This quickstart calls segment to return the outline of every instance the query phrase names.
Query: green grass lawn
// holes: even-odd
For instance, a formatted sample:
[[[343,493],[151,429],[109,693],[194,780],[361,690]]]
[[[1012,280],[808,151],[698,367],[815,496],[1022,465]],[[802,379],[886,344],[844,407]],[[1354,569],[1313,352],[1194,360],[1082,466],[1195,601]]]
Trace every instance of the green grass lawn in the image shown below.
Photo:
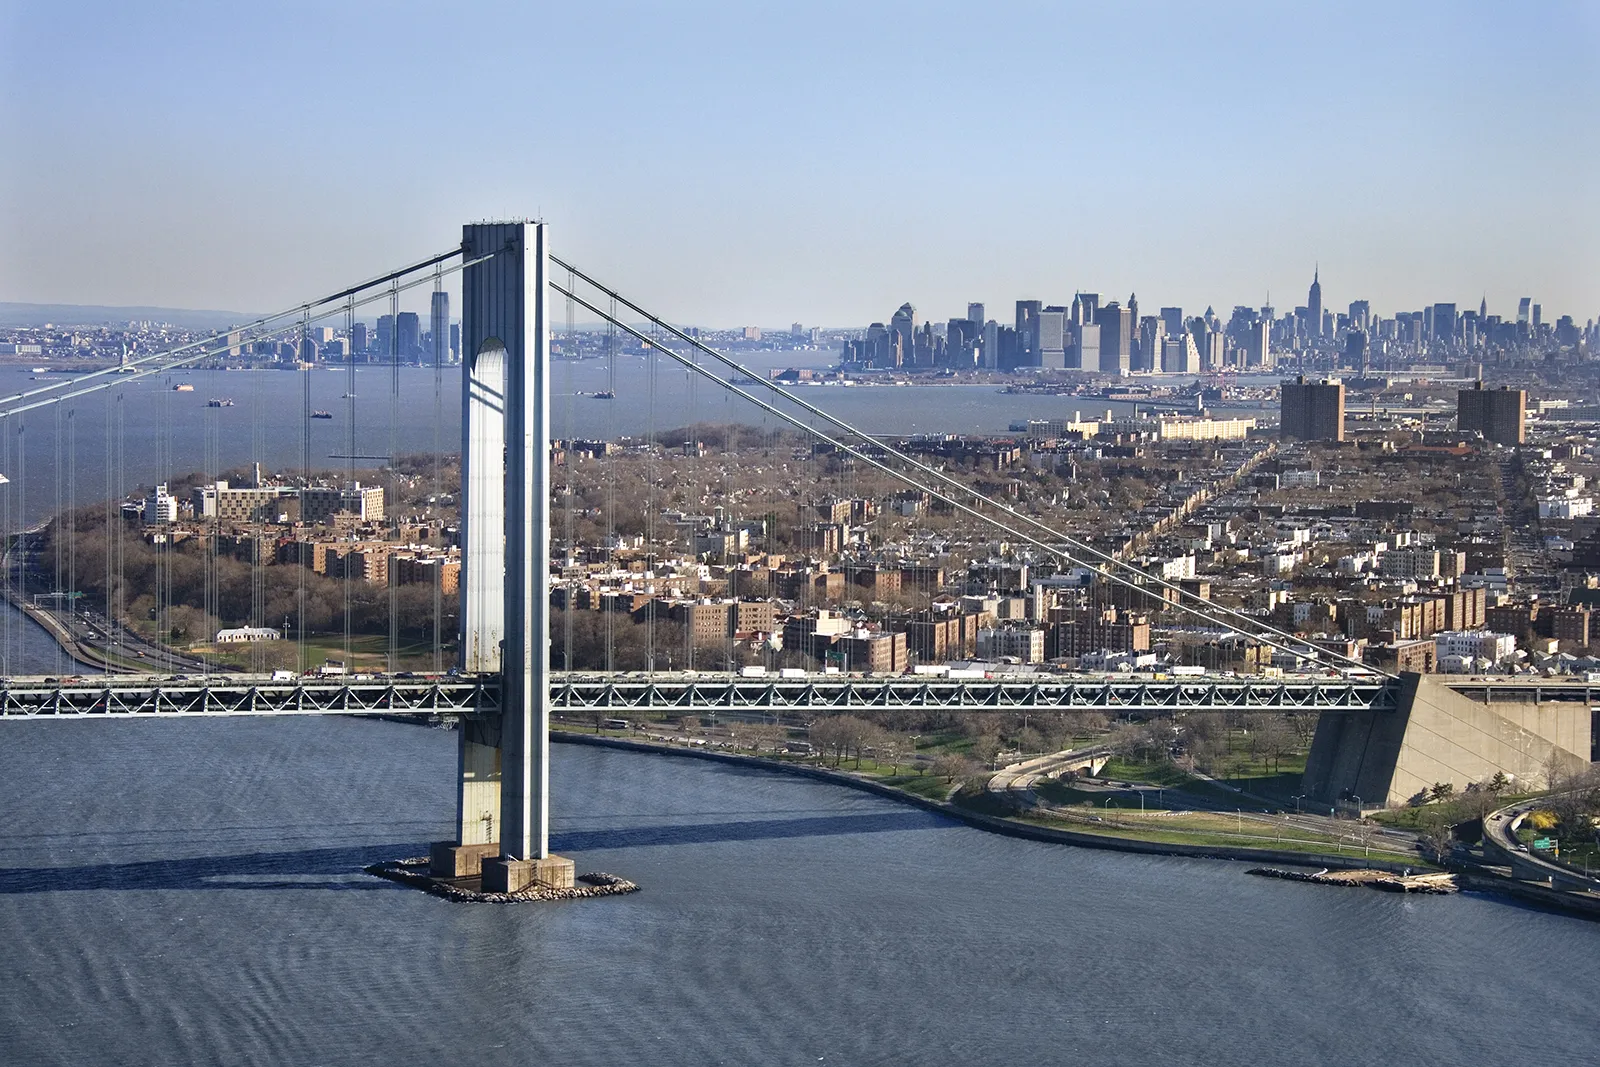
[[[930,799],[944,801],[952,785],[944,777],[931,774],[920,775],[916,774],[903,774],[884,778],[885,783],[910,793]]]
[[[1347,836],[1341,841],[1332,836],[1319,836],[1307,831],[1291,830],[1275,833],[1272,828],[1260,825],[1253,827],[1248,818],[1241,829],[1232,832],[1199,826],[1187,830],[1179,824],[1168,824],[1166,820],[1147,826],[1130,826],[1126,817],[1109,822],[1066,820],[1037,816],[1023,816],[1023,820],[1041,825],[1110,837],[1162,843],[1238,847],[1339,855],[1367,858],[1367,849]],[[1420,869],[1429,867],[1418,854],[1406,851],[1387,851],[1375,846],[1370,850],[1370,858],[1406,863]]]
[[[353,671],[386,670],[388,666],[389,640],[387,635],[363,634],[350,636],[347,655],[345,637],[341,634],[329,635],[316,635],[305,638],[301,658],[301,671],[315,669],[329,659],[345,661],[347,669]],[[431,642],[401,643],[397,648],[396,667],[401,670],[430,671],[434,669],[434,649]],[[439,657],[442,670],[455,665],[454,650],[443,650]]]
[[[1126,781],[1182,791],[1227,807],[1248,810],[1264,810],[1269,806],[1247,797],[1243,797],[1214,783],[1194,777],[1165,761],[1146,762],[1117,758],[1108,762],[1099,777],[1120,781]],[[1136,797],[1133,806],[1137,807]]]
[[[1066,806],[1088,805],[1097,808],[1107,808],[1140,810],[1139,798],[1120,794],[1109,795],[1105,793],[1080,789],[1056,780],[1044,780],[1035,784],[1034,789],[1036,794],[1054,804]],[[1153,806],[1155,802],[1153,797],[1147,804]]]

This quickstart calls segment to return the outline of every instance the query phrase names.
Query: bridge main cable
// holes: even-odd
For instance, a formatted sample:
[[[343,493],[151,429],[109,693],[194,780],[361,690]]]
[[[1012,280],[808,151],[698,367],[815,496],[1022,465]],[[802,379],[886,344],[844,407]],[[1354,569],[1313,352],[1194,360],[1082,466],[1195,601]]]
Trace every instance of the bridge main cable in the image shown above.
[[[1136,575],[1140,580],[1136,587],[1147,589],[1151,586],[1173,592],[1179,599],[1174,605],[1214,624],[1272,634],[1294,644],[1290,647],[1273,644],[1283,650],[1302,654],[1308,647],[1304,641],[1233,609],[1217,605],[1175,583],[1147,573],[1114,556],[1060,532],[1045,523],[989,497],[819,407],[791,393],[737,361],[671,325],[579,269],[552,255],[550,259],[572,274],[669,333],[726,366],[736,374],[765,385],[769,391],[860,440],[891,455],[927,476],[1045,533],[1079,553],[1101,562],[1097,570],[1108,578],[1114,577],[1103,569],[1108,565]],[[1331,657],[1370,671],[1375,669],[1361,661],[1323,649]],[[1222,623],[1210,615],[1211,611],[1240,622]],[[1203,610],[1182,602],[1184,597],[1207,605]],[[1009,533],[1022,537],[1020,532],[996,523]],[[1088,561],[1067,557],[1077,565]],[[994,522],[991,516],[980,516],[986,521]],[[929,488],[908,482],[921,490]],[[731,383],[724,383],[725,388],[733,388]],[[830,443],[842,444],[829,437]]]
[[[351,301],[351,297],[380,285],[394,282],[420,270],[436,266],[462,254],[461,249],[456,248],[318,299],[301,303],[242,325],[232,326],[193,342],[136,359],[124,364],[88,373],[0,399],[0,405],[32,400],[0,411],[0,419],[99,391],[117,383],[188,365],[216,354],[209,349],[237,334],[259,331],[285,320],[304,319],[314,308],[323,308],[340,301],[348,302],[310,318],[322,318],[342,311],[347,307],[363,306],[388,296],[388,289],[378,296]],[[485,256],[456,264],[438,273],[442,275],[458,272],[489,257]],[[430,274],[395,287],[401,291],[433,282],[435,275]],[[111,377],[85,388],[81,382]],[[196,354],[178,359],[170,358],[196,349]],[[70,391],[40,399],[32,399],[64,389]],[[142,366],[160,360],[155,366]]]
[[[1216,605],[1181,586],[1146,572],[993,499],[828,412],[757,376],[747,367],[675,327],[552,254],[552,261],[670,334],[728,367],[738,375],[767,385],[769,391],[837,427],[874,448],[880,449],[933,479],[1041,531],[1084,556],[1098,561],[1097,572],[1121,585],[1147,593],[1151,587],[1167,590],[1180,598],[1174,606],[1208,622],[1229,629],[1242,629],[1283,651],[1302,656],[1310,647],[1304,640],[1230,608]],[[937,493],[931,486],[918,484],[901,474],[860,454],[844,443],[776,409],[768,407],[731,382],[712,376],[719,384],[803,430],[846,450],[917,489]],[[1072,556],[974,510],[975,517],[1076,565],[1087,565],[1089,560]],[[559,291],[648,344],[653,342],[588,303],[556,286]],[[1331,659],[1391,677],[1385,672],[1354,658],[1322,648]],[[1105,570],[1107,566],[1130,572],[1140,579],[1136,583]],[[1185,597],[1206,605],[1203,609],[1181,601]],[[692,361],[678,360],[694,370],[702,370]],[[940,494],[941,501],[955,505],[954,501]],[[1272,634],[1277,640],[1266,640],[1265,635]]]
[[[836,447],[912,487],[930,493],[942,502],[1041,550],[1075,565],[1085,564],[1069,552],[987,514],[931,486],[920,483],[907,474],[782,410],[676,352],[652,341],[641,332],[555,282],[550,282],[552,290],[568,298],[647,345],[653,345],[687,368],[789,424]],[[1226,608],[1215,607],[1216,611],[1244,620],[1245,624],[1229,622],[1193,605],[1177,604],[1178,609],[1223,629],[1240,629],[1265,644],[1295,656],[1303,656],[1310,646],[1304,640],[1262,624],[1257,620]],[[1149,587],[1099,567],[1096,571],[1109,581],[1148,595]],[[941,477],[941,481],[954,484],[958,489],[1019,518],[1024,516],[951,479]],[[1330,657],[1383,676],[1394,677],[1356,659],[1323,649]],[[1035,521],[1031,523],[1074,547],[1081,547],[1077,542]],[[1124,567],[1129,566],[1087,546],[1081,546],[1084,551]],[[891,454],[905,459],[922,469],[926,467],[888,446],[881,446]],[[676,334],[708,353],[721,358],[715,351],[673,330]],[[851,432],[873,443],[873,439],[851,427]],[[1158,579],[1152,579],[1157,584],[1179,589]],[[1143,578],[1152,578],[1143,572],[1130,567]],[[793,399],[786,391],[778,390],[780,396]],[[660,321],[651,316],[651,320],[661,326]]]

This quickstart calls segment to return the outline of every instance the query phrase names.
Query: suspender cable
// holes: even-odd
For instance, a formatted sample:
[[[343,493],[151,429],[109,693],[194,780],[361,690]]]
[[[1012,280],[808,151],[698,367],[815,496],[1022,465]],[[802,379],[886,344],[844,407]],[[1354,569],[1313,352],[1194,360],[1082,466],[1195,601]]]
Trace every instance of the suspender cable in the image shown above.
[[[309,319],[302,319],[302,343],[295,347],[296,373],[301,376],[302,396],[301,426],[302,464],[301,486],[303,502],[311,486],[311,446],[310,442],[312,406],[310,368],[300,365],[305,354],[303,342],[309,339]],[[306,668],[306,638],[308,583],[307,569],[303,566],[297,569],[296,582],[295,622],[297,663],[302,670]],[[300,521],[304,524],[304,511]]]
[[[399,313],[399,290],[391,283],[390,296],[391,336],[390,383],[388,428],[388,455],[389,487],[387,495],[386,522],[391,530],[398,530],[399,474],[396,465],[398,410],[400,382]],[[398,586],[390,579],[387,583],[388,633],[386,668],[391,674],[398,670],[399,639]]]
[[[434,353],[434,414],[433,425],[434,431],[431,497],[433,502],[428,511],[428,538],[433,539],[433,523],[442,493],[442,451],[441,426],[443,415],[443,365],[447,356],[450,327],[447,315],[441,320],[436,320],[432,345]],[[432,576],[431,598],[432,620],[432,670],[436,673],[442,672],[443,558],[439,556],[434,566],[428,569]],[[438,305],[443,294],[443,276],[436,266],[434,276],[434,307]],[[442,528],[439,538],[430,551],[436,551],[442,544]]]
[[[75,408],[67,408],[67,454],[68,485],[71,495],[67,534],[68,542],[67,588],[72,597],[69,601],[69,618],[76,623],[79,612],[78,603],[79,584],[77,569],[79,504],[76,498],[76,429]]]
[[[563,650],[560,667],[567,672],[574,669],[574,646],[576,614],[575,587],[570,571],[579,558],[576,550],[573,472],[575,468],[572,444],[577,435],[574,418],[575,394],[570,382],[573,375],[569,374],[569,387],[564,391],[567,446],[564,462],[564,558],[567,564],[563,566]],[[570,298],[565,301],[565,342],[562,350],[570,368],[576,367],[580,352],[576,333],[574,303]],[[569,274],[568,288],[575,283]],[[591,602],[590,611],[597,606]]]
[[[614,487],[615,467],[608,452],[613,436],[615,399],[606,405],[606,430],[599,466],[603,482],[602,497],[605,514],[606,548],[605,557],[608,571],[615,576],[618,570],[614,504]],[[607,388],[614,399],[615,367],[619,337],[615,323],[610,322],[607,329],[605,366],[607,374]],[[605,640],[604,671],[615,671],[616,612],[605,612]],[[616,303],[612,302],[612,315],[614,319]]]
[[[53,458],[54,492],[53,512],[48,526],[52,550],[49,587],[53,595],[50,610],[60,618],[63,601],[61,584],[63,573],[62,521],[63,513],[63,428],[64,417],[60,407],[56,406],[54,410]],[[62,654],[63,650],[60,642],[55,642],[56,670],[58,674],[63,672]],[[67,624],[70,633],[71,621],[68,615]]]
[[[345,309],[345,326],[347,371],[346,376],[347,462],[347,481],[353,486],[356,472],[356,424],[357,394],[355,354],[353,347],[355,318],[355,302],[353,296],[347,299]],[[349,568],[344,568],[340,580],[342,599],[342,629],[343,633],[342,654],[346,665],[353,664],[352,649],[352,594]]]
[[[656,656],[654,595],[660,588],[661,577],[658,572],[660,558],[656,535],[656,519],[659,507],[656,491],[659,472],[658,455],[661,443],[657,440],[656,419],[657,387],[659,360],[660,330],[652,329],[652,343],[648,346],[647,383],[646,471],[646,519],[647,567],[651,584],[646,590],[653,595],[651,605],[647,608],[646,631],[646,669],[654,673]]]
[[[16,435],[17,457],[17,472],[19,524],[23,527],[23,532],[19,533],[15,541],[16,579],[17,599],[20,604],[27,604],[27,546],[28,540],[27,527],[31,526],[27,505],[26,452],[27,448],[26,423],[23,419],[18,425]]]

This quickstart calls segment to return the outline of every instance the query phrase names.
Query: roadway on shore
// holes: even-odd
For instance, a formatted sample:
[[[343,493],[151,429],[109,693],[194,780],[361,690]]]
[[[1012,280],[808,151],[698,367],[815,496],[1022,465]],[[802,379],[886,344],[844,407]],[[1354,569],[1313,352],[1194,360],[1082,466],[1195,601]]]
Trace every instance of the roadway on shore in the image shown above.
[[[1526,847],[1516,838],[1516,830],[1530,813],[1548,804],[1548,796],[1519,802],[1491,813],[1483,819],[1483,833],[1485,840],[1505,852],[1512,862],[1511,877],[1525,880],[1550,882],[1555,886],[1587,896],[1600,895],[1600,877],[1589,876]],[[1486,856],[1492,866],[1494,860]]]

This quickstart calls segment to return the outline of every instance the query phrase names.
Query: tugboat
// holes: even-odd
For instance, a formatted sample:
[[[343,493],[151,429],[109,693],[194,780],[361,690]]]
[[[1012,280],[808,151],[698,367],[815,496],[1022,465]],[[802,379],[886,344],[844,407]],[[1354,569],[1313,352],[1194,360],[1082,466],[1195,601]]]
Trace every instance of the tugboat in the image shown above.
[[[314,419],[322,419],[331,420],[333,417],[330,411],[318,409],[313,411],[310,417]]]
[[[212,398],[207,400],[207,406],[211,408],[222,408],[235,406],[234,401],[230,398]]]

